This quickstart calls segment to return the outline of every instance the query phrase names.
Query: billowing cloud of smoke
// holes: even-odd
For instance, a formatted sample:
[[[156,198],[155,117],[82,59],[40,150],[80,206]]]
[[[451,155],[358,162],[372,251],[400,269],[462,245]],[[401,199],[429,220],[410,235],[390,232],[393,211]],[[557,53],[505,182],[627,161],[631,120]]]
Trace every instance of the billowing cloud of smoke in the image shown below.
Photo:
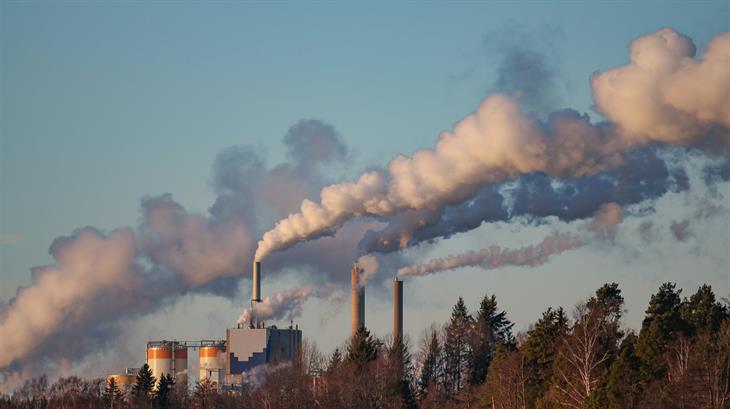
[[[280,220],[273,229],[264,234],[257,247],[255,258],[260,260],[273,252],[288,248],[300,242],[331,234],[352,218],[364,216],[391,217],[406,214],[416,220],[469,200],[483,187],[512,180],[522,175],[540,172],[550,177],[579,178],[615,169],[624,163],[625,156],[637,148],[659,143],[702,146],[707,150],[725,149],[730,143],[730,95],[725,91],[730,85],[730,74],[726,68],[730,57],[730,33],[721,34],[714,38],[700,59],[694,59],[695,47],[689,38],[667,28],[637,39],[631,45],[631,64],[595,74],[591,81],[597,109],[612,122],[593,125],[588,118],[571,111],[558,112],[543,122],[523,110],[514,98],[503,94],[492,95],[482,102],[476,111],[455,125],[454,130],[442,133],[435,148],[417,151],[410,157],[398,156],[389,163],[388,172],[366,171],[355,181],[330,185],[321,190],[319,204],[307,199],[302,202],[299,212]]]
[[[49,251],[56,261],[56,265],[33,268],[33,284],[26,288],[20,288],[15,298],[3,308],[0,324],[0,337],[3,341],[0,350],[0,368],[4,368],[42,346],[52,337],[57,338],[55,348],[62,348],[74,358],[83,346],[77,342],[60,342],[66,337],[78,339],[77,330],[83,330],[88,319],[115,319],[121,315],[119,310],[129,306],[136,309],[141,307],[125,304],[138,297],[137,292],[142,290],[145,278],[135,264],[136,255],[134,234],[131,229],[116,230],[105,236],[91,228],[85,228],[70,236],[56,239]],[[109,305],[108,299],[115,299],[120,305]],[[139,294],[140,301],[148,294]]]
[[[49,249],[56,262],[52,265],[33,269],[33,283],[28,287],[19,289],[16,297],[0,307],[0,389],[5,379],[16,379],[15,374],[32,375],[32,368],[52,374],[64,362],[75,362],[111,343],[128,319],[155,311],[173,301],[176,296],[192,292],[209,292],[231,296],[237,291],[236,283],[249,268],[254,241],[261,231],[257,224],[269,211],[272,218],[281,217],[290,199],[302,200],[308,192],[315,192],[328,181],[328,165],[341,166],[348,152],[334,128],[317,120],[303,120],[291,127],[284,138],[290,162],[267,169],[261,155],[252,148],[236,147],[222,151],[215,160],[211,183],[218,197],[207,215],[187,211],[168,194],[142,198],[140,223],[137,229],[123,228],[105,235],[91,228],[82,229],[70,236],[57,239]],[[276,189],[278,183],[284,190],[296,185],[302,189],[299,196],[266,195],[266,190]],[[297,260],[283,257],[278,260],[279,270]],[[353,247],[361,235],[361,230],[356,238],[343,243]],[[337,243],[330,243],[331,251],[338,254]],[[339,270],[346,271],[353,257]],[[317,260],[309,260],[311,265],[317,265]]]
[[[358,267],[361,271],[358,276],[359,280],[359,284],[361,287],[365,286],[368,281],[378,272],[379,265],[379,261],[375,256],[371,255],[364,255],[357,259],[356,263]]]
[[[534,267],[544,264],[551,256],[584,246],[590,242],[591,238],[569,233],[555,233],[542,240],[539,244],[513,249],[500,248],[498,245],[476,251],[472,250],[462,254],[433,259],[424,263],[403,267],[398,270],[397,275],[401,277],[406,276],[419,276],[457,269],[463,267],[480,266],[486,269],[494,269],[507,266],[515,266]],[[623,220],[623,209],[617,203],[607,203],[600,208],[586,227],[598,239],[614,239],[618,226]]]
[[[689,186],[688,178],[683,168],[668,169],[666,162],[649,149],[639,149],[627,156],[623,164],[613,171],[577,178],[552,178],[542,173],[523,175],[519,179],[501,184],[484,186],[473,198],[455,206],[448,206],[441,212],[411,211],[387,219],[389,223],[385,229],[368,231],[359,245],[363,253],[385,253],[439,238],[475,229],[485,222],[508,221],[517,218],[529,221],[540,221],[552,215],[565,222],[591,217],[604,203],[615,202],[623,206],[635,204],[660,197],[669,191],[675,192],[686,190]],[[413,221],[415,214],[420,217]]]
[[[253,324],[255,319],[260,322],[272,320],[274,321],[289,320],[301,316],[303,305],[310,297],[321,298],[327,298],[333,293],[333,286],[320,287],[317,291],[311,284],[300,288],[292,288],[267,296],[260,302],[255,304],[254,308],[246,308],[237,321],[240,324]]]

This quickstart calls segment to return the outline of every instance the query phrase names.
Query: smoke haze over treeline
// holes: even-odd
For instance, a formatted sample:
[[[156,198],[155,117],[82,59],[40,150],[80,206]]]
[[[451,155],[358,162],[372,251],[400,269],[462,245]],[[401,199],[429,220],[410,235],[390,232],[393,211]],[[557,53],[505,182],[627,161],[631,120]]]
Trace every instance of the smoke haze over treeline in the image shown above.
[[[323,284],[345,284],[350,264],[359,259],[370,266],[368,277],[390,274],[378,266],[377,255],[393,253],[475,229],[484,223],[520,221],[537,224],[550,217],[566,222],[594,218],[588,228],[592,240],[612,240],[625,206],[650,203],[670,192],[683,192],[690,188],[685,168],[674,166],[671,158],[693,154],[707,158],[704,182],[710,187],[728,181],[730,132],[730,33],[720,33],[699,53],[691,38],[668,28],[635,39],[629,47],[629,64],[596,72],[589,80],[600,121],[568,108],[548,113],[542,120],[524,99],[543,95],[536,91],[519,87],[546,72],[518,72],[520,78],[507,78],[512,68],[501,71],[502,92],[489,95],[469,114],[439,136],[435,146],[392,158],[386,169],[370,168],[352,181],[339,181],[353,153],[335,127],[319,119],[303,119],[291,126],[283,137],[287,161],[270,166],[256,147],[237,146],[221,151],[214,161],[210,183],[217,197],[206,213],[190,212],[169,193],[141,198],[139,225],[104,232],[88,226],[56,239],[48,249],[54,263],[32,269],[32,285],[18,289],[15,297],[0,306],[0,373],[12,381],[77,361],[109,344],[119,335],[120,323],[154,313],[184,294],[239,295],[238,285],[253,260],[264,260],[266,278],[296,266],[310,284],[269,296],[260,313],[272,319],[296,318],[308,298],[329,298],[333,290],[314,290]],[[584,245],[588,239],[567,233],[548,237],[539,245],[511,250],[491,248],[433,262],[423,267],[402,265],[402,275],[419,275],[465,265],[540,265],[551,256]],[[541,62],[531,53],[505,53],[505,67]],[[691,222],[679,221],[669,229],[678,241],[691,234]],[[241,321],[249,321],[251,313],[244,312]]]

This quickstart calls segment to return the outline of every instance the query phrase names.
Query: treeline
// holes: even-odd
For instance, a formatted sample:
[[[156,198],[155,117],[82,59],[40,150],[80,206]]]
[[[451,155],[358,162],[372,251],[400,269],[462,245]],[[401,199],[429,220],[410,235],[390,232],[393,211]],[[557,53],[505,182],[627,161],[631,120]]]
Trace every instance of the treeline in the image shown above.
[[[45,377],[30,380],[11,396],[0,397],[0,408],[398,408],[539,408],[642,409],[665,408],[730,408],[730,312],[727,305],[718,301],[710,287],[705,285],[685,299],[674,284],[664,283],[651,298],[638,334],[623,327],[624,300],[617,284],[604,284],[592,296],[569,313],[562,308],[549,308],[527,332],[514,335],[505,311],[499,309],[495,296],[485,296],[476,310],[470,313],[461,297],[453,308],[450,320],[441,327],[427,330],[412,357],[408,343],[400,339],[377,339],[364,327],[347,343],[328,356],[321,354],[314,345],[306,342],[291,365],[271,368],[257,386],[235,391],[220,391],[210,382],[199,382],[192,391],[168,378],[155,380],[146,364],[140,371],[135,385],[126,393],[113,383],[101,380],[87,381],[74,377],[62,378],[50,387]]]

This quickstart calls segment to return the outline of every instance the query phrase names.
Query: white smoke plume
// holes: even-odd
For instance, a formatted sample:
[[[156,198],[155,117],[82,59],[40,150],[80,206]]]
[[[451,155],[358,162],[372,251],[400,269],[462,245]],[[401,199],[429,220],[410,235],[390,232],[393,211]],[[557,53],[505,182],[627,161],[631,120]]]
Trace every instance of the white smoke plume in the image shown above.
[[[550,256],[582,246],[586,243],[578,237],[570,234],[555,234],[547,237],[538,244],[514,249],[500,248],[498,245],[476,251],[472,250],[462,254],[452,255],[442,258],[432,259],[425,263],[400,268],[397,272],[398,277],[411,276],[420,276],[470,266],[481,266],[486,269],[494,269],[506,266],[526,266],[533,267],[538,266],[546,262]]]
[[[622,164],[625,154],[654,142],[684,145],[700,145],[709,150],[726,149],[730,142],[730,73],[727,67],[730,62],[730,33],[723,33],[714,38],[701,58],[695,59],[695,46],[689,38],[669,29],[663,29],[632,41],[630,49],[631,62],[625,66],[594,74],[591,82],[597,109],[612,122],[593,125],[585,115],[559,115],[545,124],[520,107],[516,98],[498,93],[485,99],[474,112],[456,124],[452,131],[443,132],[434,148],[416,151],[411,157],[398,156],[389,163],[387,172],[367,171],[355,181],[326,186],[320,193],[320,203],[304,199],[299,211],[279,221],[272,230],[267,231],[259,242],[255,256],[259,261],[271,253],[337,231],[347,220],[362,216],[391,216],[422,209],[440,212],[447,206],[457,204],[469,199],[484,185],[499,183],[529,173],[538,172],[557,177],[580,177],[610,170]]]
[[[140,223],[137,229],[123,228],[104,234],[92,228],[80,229],[69,236],[56,239],[50,249],[55,264],[32,269],[33,279],[29,288],[19,288],[14,298],[0,302],[0,392],[9,392],[9,382],[44,372],[54,378],[64,368],[84,363],[84,359],[117,342],[119,333],[129,320],[158,310],[185,293],[213,293],[232,296],[238,291],[237,282],[249,271],[256,237],[262,232],[256,223],[281,217],[292,200],[300,201],[310,192],[317,192],[332,176],[330,165],[340,166],[349,153],[334,128],[318,120],[303,120],[290,127],[283,140],[289,151],[289,161],[268,169],[257,150],[245,147],[234,147],[221,152],[214,163],[211,184],[218,198],[206,214],[188,211],[168,194],[142,198]],[[316,271],[347,271],[353,257],[338,266],[331,261],[314,258],[305,261]],[[266,269],[271,275],[299,261],[293,256],[277,258],[278,269]],[[266,192],[276,188],[288,189],[290,194],[284,197]],[[330,243],[329,252],[346,254],[334,243]],[[342,245],[355,247],[358,239],[353,237]],[[300,188],[294,195],[289,187],[295,185]],[[256,182],[267,181],[265,187]]]
[[[327,298],[332,294],[333,288],[330,286],[316,290],[312,285],[306,285],[299,288],[291,288],[265,297],[261,302],[255,303],[253,308],[246,308],[240,316],[238,320],[238,324],[252,324],[254,319],[260,321],[264,321],[271,320],[275,321],[287,319],[287,320],[301,316],[303,305],[310,297],[321,298]]]
[[[87,228],[78,232],[75,237],[67,237],[56,240],[49,250],[58,263],[52,265],[35,268],[33,272],[33,285],[19,289],[16,298],[2,310],[0,324],[0,337],[2,344],[0,351],[0,368],[4,368],[33,351],[44,346],[52,337],[58,337],[60,332],[69,335],[89,319],[113,319],[118,317],[117,306],[110,306],[104,299],[114,298],[122,302],[142,287],[142,274],[134,265],[136,256],[134,236],[131,229],[115,230],[105,237],[94,229]],[[72,350],[76,347],[70,343],[58,347]]]
[[[498,246],[492,246],[477,251],[471,250],[465,253],[430,260],[425,263],[402,267],[397,272],[397,276],[419,276],[471,266],[480,266],[486,269],[495,269],[506,266],[515,266],[534,267],[544,264],[551,256],[582,247],[591,242],[592,238],[568,233],[555,233],[544,238],[540,243],[515,249],[502,248]],[[615,236],[618,226],[623,220],[623,209],[617,203],[606,203],[595,214],[592,220],[587,223],[586,228],[593,233],[595,239],[606,240],[612,240]]]

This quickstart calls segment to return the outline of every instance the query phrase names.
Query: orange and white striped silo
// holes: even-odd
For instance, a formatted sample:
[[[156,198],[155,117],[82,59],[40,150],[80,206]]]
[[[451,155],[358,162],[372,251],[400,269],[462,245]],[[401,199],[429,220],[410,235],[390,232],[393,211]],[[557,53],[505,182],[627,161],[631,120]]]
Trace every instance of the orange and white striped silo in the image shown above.
[[[163,344],[148,345],[147,350],[147,362],[157,383],[161,377],[171,373],[172,376],[172,367],[173,363],[172,356],[172,345],[168,343],[161,343]]]
[[[188,363],[187,356],[187,348],[183,346],[176,345],[174,352],[174,372],[173,376],[175,380],[176,384],[183,384],[187,385],[187,367]]]
[[[221,379],[224,365],[225,351],[223,346],[219,345],[212,346],[204,346],[199,349],[199,380],[207,379],[216,384],[221,386]]]

